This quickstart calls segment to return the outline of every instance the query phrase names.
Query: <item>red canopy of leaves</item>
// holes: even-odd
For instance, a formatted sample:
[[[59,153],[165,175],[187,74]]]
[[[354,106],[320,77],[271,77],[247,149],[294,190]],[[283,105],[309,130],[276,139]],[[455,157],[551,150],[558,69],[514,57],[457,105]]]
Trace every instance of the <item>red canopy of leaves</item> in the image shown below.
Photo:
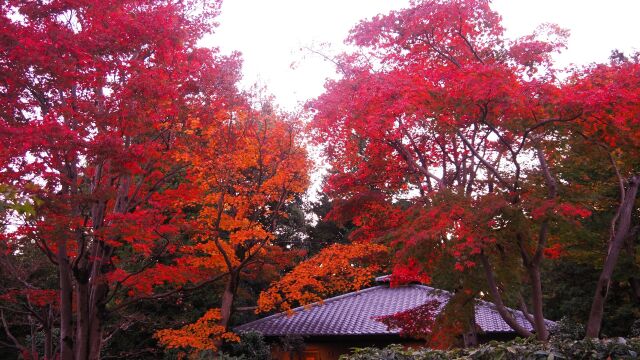
[[[196,47],[197,40],[210,29],[212,16],[218,13],[219,2],[205,2],[196,14],[185,4],[157,1],[56,1],[42,3],[11,1],[2,5],[2,51],[3,95],[0,101],[0,135],[5,141],[0,154],[1,182],[19,190],[21,194],[38,200],[37,217],[25,220],[15,234],[31,239],[49,257],[54,258],[63,244],[73,266],[92,264],[97,256],[117,272],[106,276],[107,280],[133,286],[136,293],[150,293],[153,287],[168,282],[184,284],[188,279],[150,261],[143,270],[129,266],[162,253],[174,253],[177,244],[169,242],[181,229],[181,214],[168,199],[179,194],[171,188],[185,166],[172,158],[177,148],[190,142],[185,126],[187,117],[206,114],[209,122],[225,109],[225,104],[236,97],[235,83],[239,75],[239,61],[236,56],[222,57],[214,50]],[[104,257],[88,249],[99,242],[113,249],[128,249],[122,253],[110,250]]]
[[[455,268],[461,271],[475,266],[474,257],[507,234],[506,229],[517,222],[508,219],[517,215],[519,227],[535,228],[545,221],[572,221],[589,216],[590,212],[581,205],[549,197],[549,192],[526,180],[543,172],[527,162],[539,151],[548,163],[553,157],[553,144],[546,144],[545,125],[575,121],[581,111],[561,95],[563,90],[556,78],[551,56],[565,47],[568,32],[554,25],[543,25],[531,35],[513,40],[504,38],[499,16],[484,0],[450,1],[414,1],[410,8],[378,16],[355,27],[348,40],[359,47],[358,51],[340,59],[341,79],[328,82],[326,92],[308,105],[314,116],[311,126],[315,141],[324,145],[333,169],[325,188],[337,199],[358,199],[364,194],[379,192],[378,207],[383,208],[394,224],[370,222],[359,228],[376,238],[386,238],[399,249],[397,260],[419,260],[427,272],[444,253],[456,258]],[[535,251],[534,237],[527,237],[526,251]],[[359,212],[344,211],[359,220]]]

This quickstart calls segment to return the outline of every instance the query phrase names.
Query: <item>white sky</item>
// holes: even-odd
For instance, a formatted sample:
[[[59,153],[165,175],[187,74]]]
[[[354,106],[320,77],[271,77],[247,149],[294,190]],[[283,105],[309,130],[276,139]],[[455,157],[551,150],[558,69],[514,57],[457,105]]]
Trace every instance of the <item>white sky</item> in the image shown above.
[[[219,46],[224,54],[238,49],[243,55],[244,62],[242,86],[247,87],[257,82],[263,85],[276,96],[276,100],[284,110],[294,110],[297,104],[320,95],[326,78],[335,76],[334,67],[320,57],[301,50],[302,46],[317,48],[324,42],[332,45],[324,51],[333,55],[344,49],[343,42],[348,32],[359,20],[407,6],[409,0],[225,0],[219,20],[220,26],[212,37],[205,40],[207,44]],[[492,7],[501,14],[508,36],[513,37],[528,34],[539,24],[547,22],[555,23],[572,31],[568,50],[557,58],[559,65],[579,64],[606,61],[612,49],[627,50],[640,49],[640,0],[494,0]]]

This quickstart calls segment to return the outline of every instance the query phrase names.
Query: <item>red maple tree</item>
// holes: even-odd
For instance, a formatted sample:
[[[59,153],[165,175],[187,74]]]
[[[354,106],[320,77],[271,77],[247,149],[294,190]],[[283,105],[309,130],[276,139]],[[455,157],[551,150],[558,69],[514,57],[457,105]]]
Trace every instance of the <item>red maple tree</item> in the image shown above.
[[[433,300],[411,309],[388,315],[376,317],[374,319],[381,322],[386,325],[389,330],[400,330],[400,335],[418,338],[428,339],[441,306],[441,302]]]
[[[105,321],[112,312],[134,303],[136,299],[153,297],[157,285],[183,286],[198,279],[192,277],[193,270],[180,264],[158,262],[159,257],[178,251],[180,245],[175,235],[181,231],[182,213],[170,201],[181,189],[176,185],[185,172],[186,165],[173,155],[181,143],[191,141],[186,125],[191,117],[222,113],[235,96],[240,63],[236,56],[223,57],[214,50],[197,47],[197,40],[210,30],[220,2],[182,2],[147,0],[122,1],[54,0],[45,2],[6,1],[1,5],[0,46],[0,136],[4,142],[0,155],[0,182],[33,202],[36,212],[13,219],[19,223],[10,236],[2,236],[8,254],[20,252],[21,247],[36,247],[56,268],[60,283],[53,288],[59,295],[60,331],[59,358],[64,359],[99,358]],[[54,358],[53,347],[49,346],[45,358]]]
[[[359,193],[375,191],[393,210],[399,224],[376,241],[392,241],[399,264],[418,261],[428,275],[435,267],[451,263],[440,259],[454,259],[454,267],[461,276],[481,269],[486,281],[485,285],[504,320],[520,335],[532,336],[531,332],[519,325],[506,309],[501,291],[517,292],[528,285],[536,336],[540,339],[547,339],[542,300],[541,268],[551,231],[558,224],[590,215],[582,205],[560,197],[561,186],[553,167],[560,158],[557,141],[565,130],[565,124],[576,122],[583,111],[563,100],[562,85],[557,79],[551,56],[565,47],[567,31],[552,25],[541,26],[533,34],[514,40],[505,39],[498,15],[486,0],[445,1],[427,0],[412,2],[411,7],[361,22],[350,34],[348,41],[360,49],[337,59],[343,78],[326,83],[326,92],[308,105],[314,116],[311,126],[314,139],[325,147],[325,154],[332,166],[327,189],[335,199],[351,199]],[[518,277],[503,269],[522,265],[522,276]],[[507,288],[502,284],[510,275],[513,286]]]

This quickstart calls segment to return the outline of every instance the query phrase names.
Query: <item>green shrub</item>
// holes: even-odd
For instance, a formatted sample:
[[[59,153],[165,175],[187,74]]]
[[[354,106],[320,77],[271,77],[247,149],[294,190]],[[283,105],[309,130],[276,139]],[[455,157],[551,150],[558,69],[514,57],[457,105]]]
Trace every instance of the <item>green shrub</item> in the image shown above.
[[[546,344],[532,339],[518,339],[508,342],[501,342],[493,341],[473,348],[444,351],[433,350],[425,348],[421,349],[406,349],[399,345],[392,345],[383,349],[370,348],[360,349],[355,349],[352,354],[342,356],[340,360],[442,360],[446,359],[469,360],[519,360],[586,359],[637,359],[640,352],[640,338],[625,339],[621,338],[600,340],[570,340],[556,338]]]
[[[585,327],[583,324],[565,316],[565,317],[556,322],[556,326],[551,330],[551,335],[554,339],[561,340],[579,340],[584,338],[586,333]]]
[[[638,319],[633,322],[633,323],[630,330],[630,337],[640,337],[640,319]]]
[[[270,360],[271,356],[270,349],[264,340],[263,336],[257,332],[240,333],[240,341],[236,343],[228,343],[223,346],[222,350],[221,359],[246,360]]]
[[[400,345],[391,345],[383,349],[371,348],[354,349],[353,353],[350,355],[342,355],[340,360],[371,360],[375,359],[384,360],[413,360],[418,359],[423,360],[442,360],[451,359],[451,351],[443,351],[427,349],[416,350],[410,349],[406,349]]]

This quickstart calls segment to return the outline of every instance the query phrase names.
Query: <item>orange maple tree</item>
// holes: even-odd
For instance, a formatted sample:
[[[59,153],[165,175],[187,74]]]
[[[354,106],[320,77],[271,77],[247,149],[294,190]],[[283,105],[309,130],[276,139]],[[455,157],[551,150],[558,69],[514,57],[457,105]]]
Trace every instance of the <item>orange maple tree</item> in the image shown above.
[[[220,325],[221,315],[219,309],[210,309],[199,319],[195,323],[186,325],[179,329],[175,330],[171,330],[167,329],[158,331],[155,336],[166,348],[173,349],[179,349],[187,347],[196,350],[216,350],[219,338],[231,341],[239,341],[238,336],[233,333],[226,330],[224,326]]]
[[[234,338],[226,332],[240,281],[246,276],[254,276],[258,266],[273,255],[281,257],[283,249],[273,242],[279,222],[286,217],[285,206],[306,190],[308,165],[306,150],[301,145],[298,138],[299,124],[292,120],[286,120],[267,104],[262,104],[260,109],[256,110],[244,105],[239,106],[213,126],[201,126],[198,119],[191,119],[191,130],[198,135],[196,141],[183,147],[179,158],[191,164],[187,176],[189,184],[179,202],[181,206],[192,209],[195,215],[188,221],[195,243],[184,250],[188,254],[181,261],[210,275],[224,274],[225,286],[219,308],[211,310],[194,324],[177,330],[163,330],[156,335],[161,343],[169,347],[183,347],[195,351],[215,349],[222,339],[230,340]]]
[[[272,284],[269,289],[259,295],[257,312],[265,312],[275,309],[290,311],[294,304],[307,305],[320,301],[327,296],[352,290],[358,290],[370,284],[374,276],[384,268],[389,249],[383,245],[358,242],[350,244],[334,244],[322,250],[314,256],[298,265],[280,279]]]

